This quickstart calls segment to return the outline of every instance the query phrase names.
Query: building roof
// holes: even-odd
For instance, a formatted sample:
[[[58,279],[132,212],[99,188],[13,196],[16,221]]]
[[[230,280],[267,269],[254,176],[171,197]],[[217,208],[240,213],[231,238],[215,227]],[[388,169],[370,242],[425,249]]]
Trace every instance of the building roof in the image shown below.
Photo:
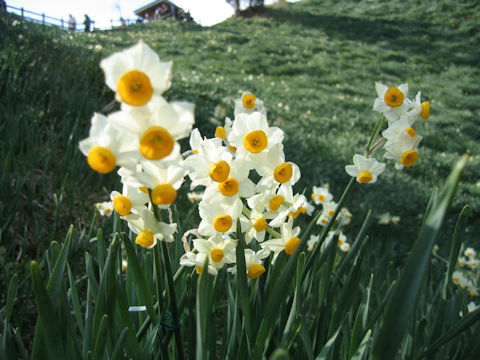
[[[170,1],[166,0],[158,0],[150,3],[134,11],[137,16],[141,16],[140,13],[142,13],[151,8],[161,4],[161,3],[165,2],[177,7],[179,7]]]

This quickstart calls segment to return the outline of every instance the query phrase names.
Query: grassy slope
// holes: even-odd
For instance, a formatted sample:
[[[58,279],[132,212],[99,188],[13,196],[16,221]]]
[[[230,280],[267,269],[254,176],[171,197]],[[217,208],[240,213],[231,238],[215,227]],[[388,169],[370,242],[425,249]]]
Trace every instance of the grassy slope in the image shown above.
[[[420,163],[399,173],[391,165],[376,185],[358,187],[348,205],[357,223],[372,206],[377,215],[387,211],[402,218],[398,231],[378,224],[372,231],[374,239],[394,245],[402,242],[411,243],[432,188],[440,184],[461,154],[469,152],[473,155],[467,167],[455,206],[456,213],[467,201],[474,206],[467,241],[472,242],[480,229],[478,218],[480,183],[479,119],[480,99],[478,60],[480,56],[479,7],[474,1],[406,1],[401,4],[379,1],[310,1],[268,8],[258,16],[239,20],[232,19],[211,28],[169,21],[132,26],[128,28],[72,36],[62,31],[20,22],[13,25],[14,17],[0,19],[0,150],[3,170],[1,177],[2,261],[11,260],[21,248],[32,256],[37,256],[51,239],[62,239],[69,223],[83,224],[87,222],[91,205],[110,192],[113,177],[99,177],[89,170],[77,148],[78,141],[86,136],[91,114],[110,102],[113,94],[104,86],[98,62],[104,56],[143,39],[158,51],[162,59],[174,61],[173,87],[165,95],[170,99],[184,99],[197,103],[197,124],[205,136],[213,136],[214,126],[209,120],[216,104],[222,104],[232,113],[234,100],[242,90],[250,90],[266,102],[271,123],[285,130],[287,159],[301,165],[302,179],[297,190],[328,182],[337,200],[348,180],[343,169],[355,152],[361,152],[378,115],[370,110],[375,96],[374,81],[381,81],[392,86],[408,81],[412,96],[418,91],[432,104],[432,116],[416,128],[423,137]],[[58,231],[52,231],[52,224],[57,224]]]

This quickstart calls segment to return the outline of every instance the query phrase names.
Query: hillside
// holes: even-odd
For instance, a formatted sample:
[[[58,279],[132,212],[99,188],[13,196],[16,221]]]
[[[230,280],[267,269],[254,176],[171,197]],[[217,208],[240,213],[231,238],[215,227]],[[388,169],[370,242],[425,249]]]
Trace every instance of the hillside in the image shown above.
[[[212,136],[216,124],[210,121],[216,104],[224,106],[232,117],[234,100],[244,89],[253,92],[266,103],[272,125],[280,126],[288,134],[285,146],[288,159],[300,165],[303,177],[296,189],[309,194],[312,185],[330,184],[332,193],[338,198],[348,180],[344,168],[355,152],[361,152],[378,117],[371,109],[375,97],[374,82],[379,81],[395,86],[408,81],[411,98],[418,90],[432,105],[432,115],[416,130],[424,137],[419,164],[403,171],[395,171],[391,165],[377,184],[357,189],[348,206],[354,217],[354,224],[361,223],[368,208],[373,208],[376,216],[387,212],[402,217],[394,236],[389,226],[375,225],[372,231],[375,240],[389,243],[388,247],[411,242],[433,188],[439,186],[461,154],[471,154],[449,224],[465,203],[473,204],[466,241],[473,242],[480,228],[478,214],[480,203],[480,147],[479,143],[480,77],[478,62],[480,57],[479,6],[475,1],[405,1],[401,5],[384,1],[309,1],[291,4],[277,4],[250,17],[229,20],[210,28],[170,21],[133,25],[124,29],[74,34],[21,21],[15,16],[0,17],[0,118],[0,150],[2,163],[0,216],[5,259],[37,256],[51,240],[62,239],[70,222],[80,229],[90,222],[93,203],[107,198],[115,178],[98,176],[88,169],[77,147],[78,141],[86,136],[91,115],[109,103],[113,96],[103,83],[103,75],[98,65],[100,59],[141,39],[158,51],[162,59],[174,61],[173,87],[165,94],[168,99],[181,99],[196,102],[196,123],[204,136]],[[441,241],[449,240],[448,232]]]

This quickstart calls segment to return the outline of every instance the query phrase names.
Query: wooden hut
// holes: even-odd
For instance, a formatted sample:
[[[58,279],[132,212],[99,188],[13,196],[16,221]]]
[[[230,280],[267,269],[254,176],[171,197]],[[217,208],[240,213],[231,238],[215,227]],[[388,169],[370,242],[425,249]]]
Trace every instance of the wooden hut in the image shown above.
[[[189,21],[193,22],[193,18],[191,17],[190,13],[185,11],[170,1],[166,0],[157,0],[159,1],[154,1],[136,10],[135,9],[135,14],[141,18],[145,19],[147,21],[152,21],[170,18],[175,19],[181,21]]]

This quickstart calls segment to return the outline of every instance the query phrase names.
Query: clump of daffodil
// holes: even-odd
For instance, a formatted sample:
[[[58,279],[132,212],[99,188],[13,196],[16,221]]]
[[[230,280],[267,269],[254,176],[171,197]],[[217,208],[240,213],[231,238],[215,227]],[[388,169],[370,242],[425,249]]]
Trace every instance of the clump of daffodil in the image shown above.
[[[453,283],[459,286],[463,290],[467,292],[470,297],[477,297],[479,292],[480,284],[479,285],[480,271],[480,260],[475,249],[471,247],[466,248],[462,245],[461,251],[457,260],[457,267],[452,276]]]
[[[182,184],[187,173],[180,151],[178,140],[189,136],[194,122],[194,107],[191,103],[180,101],[168,102],[162,95],[171,85],[171,61],[162,62],[155,52],[142,41],[125,50],[113,54],[101,61],[100,65],[104,72],[106,85],[115,92],[115,99],[120,102],[120,110],[106,115],[93,114],[89,136],[80,142],[80,149],[87,158],[87,162],[92,169],[102,174],[111,172],[117,168],[123,185],[122,193],[115,190],[111,192],[111,207],[105,207],[104,213],[116,211],[136,235],[135,243],[145,248],[152,248],[159,240],[168,242],[173,241],[173,234],[176,230],[176,224],[171,221],[167,223],[159,220],[157,213],[163,209],[168,210],[177,197],[177,191]]]
[[[304,195],[295,193],[292,188],[301,176],[299,167],[286,159],[283,146],[284,133],[280,128],[269,126],[266,109],[262,101],[253,94],[244,92],[235,102],[234,119],[226,117],[224,126],[217,126],[214,138],[209,139],[201,136],[198,130],[192,131],[190,138],[191,151],[186,153],[185,166],[189,168],[188,176],[191,180],[191,191],[201,186],[203,190],[199,204],[199,214],[201,219],[198,229],[199,235],[209,238],[217,236],[232,236],[237,230],[238,221],[247,246],[261,246],[262,250],[258,252],[247,248],[244,255],[247,263],[247,275],[253,279],[262,274],[264,270],[261,260],[273,251],[275,259],[281,250],[291,255],[298,246],[300,227],[293,227],[293,220],[304,214],[312,214],[313,208]],[[197,265],[207,258],[197,249],[186,253],[182,260],[182,264]],[[210,257],[209,266],[209,274],[213,272]],[[229,272],[236,272],[235,267],[230,267]],[[273,246],[272,241],[281,245]],[[295,241],[288,242],[292,237]]]
[[[398,170],[415,165],[418,161],[420,156],[418,150],[418,146],[423,138],[417,132],[414,128],[414,123],[419,119],[428,119],[430,115],[430,102],[421,102],[421,92],[417,93],[416,97],[412,100],[408,98],[408,84],[402,84],[395,87],[389,87],[379,82],[375,82],[375,88],[377,93],[377,97],[374,102],[373,110],[382,114],[387,121],[388,127],[382,131],[380,127],[382,138],[376,142],[369,143],[366,156],[358,154],[354,155],[353,164],[345,167],[347,173],[355,178],[360,183],[373,183],[377,180],[377,176],[384,171],[386,165],[374,159],[373,155],[383,144],[384,156],[387,159],[394,160],[396,170]],[[381,119],[376,126],[383,124]],[[371,141],[375,140],[374,136]]]

